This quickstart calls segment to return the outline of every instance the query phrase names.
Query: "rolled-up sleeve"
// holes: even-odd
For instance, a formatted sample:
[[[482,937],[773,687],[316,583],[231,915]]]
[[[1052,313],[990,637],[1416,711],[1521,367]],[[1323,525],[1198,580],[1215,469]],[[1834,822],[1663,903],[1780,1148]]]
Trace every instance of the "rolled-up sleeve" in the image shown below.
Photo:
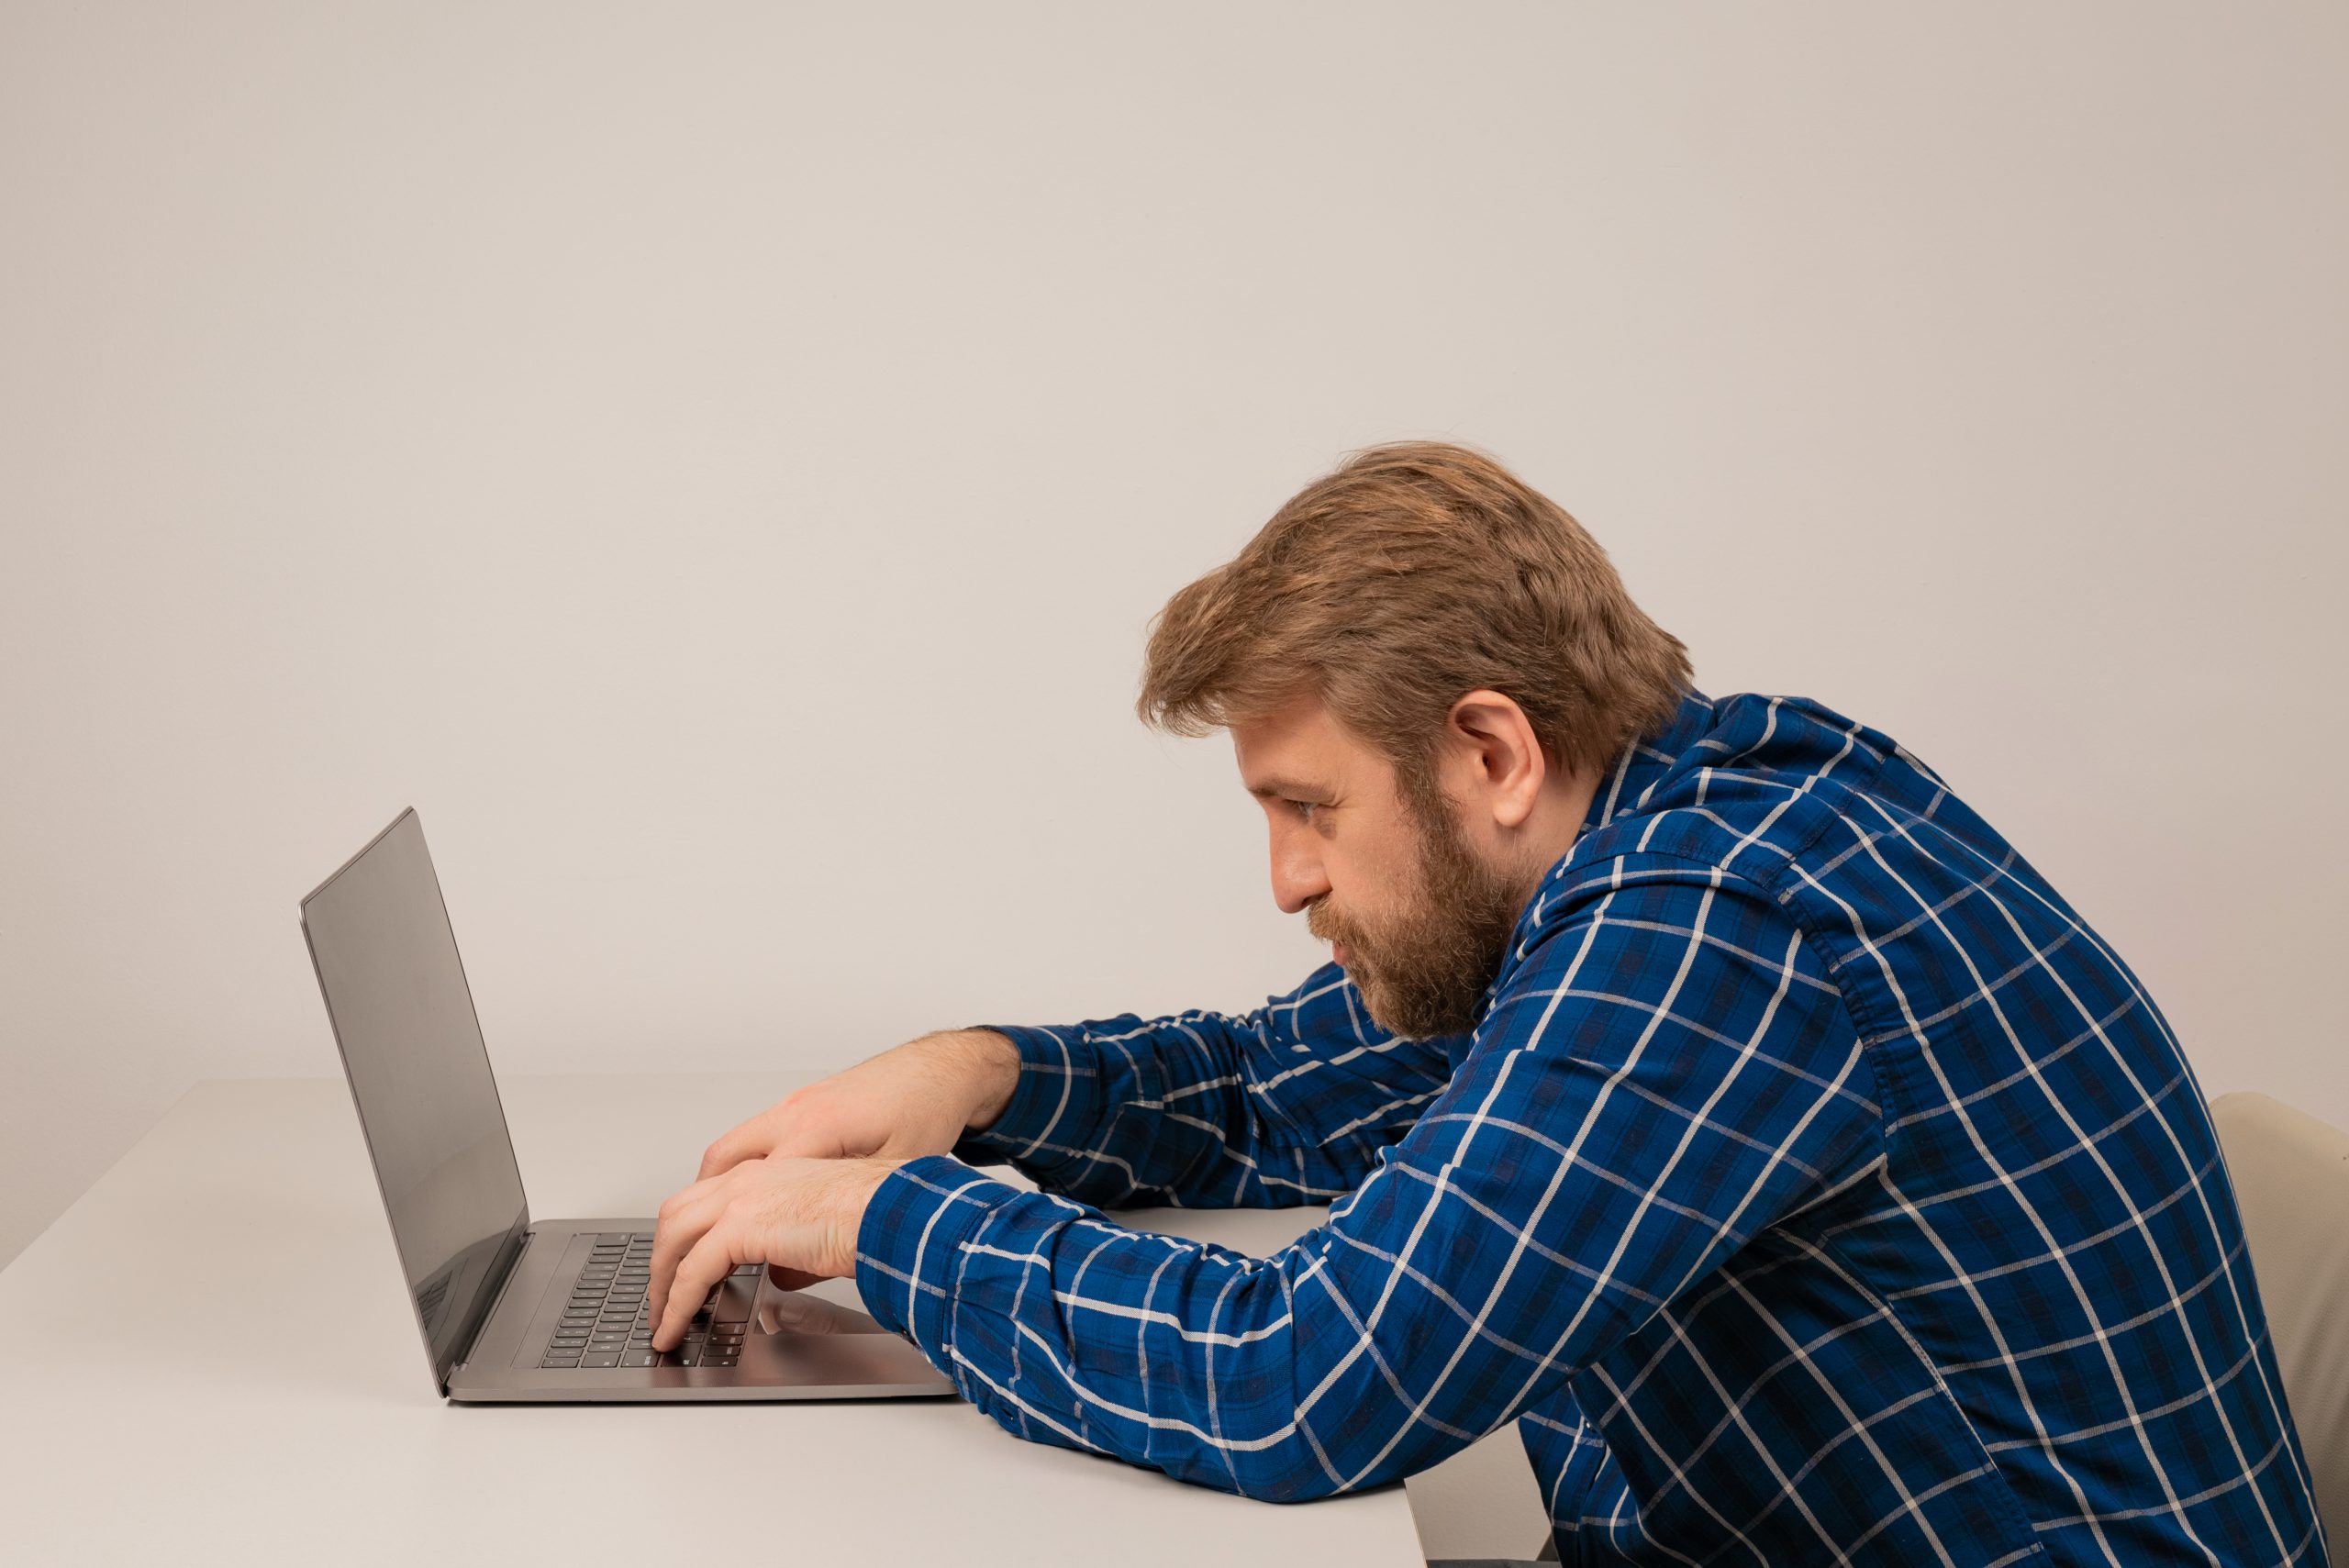
[[[986,1026],[1013,1041],[1021,1063],[1014,1095],[996,1123],[956,1147],[955,1155],[974,1163],[1005,1158],[1041,1185],[1105,1207],[1145,1203],[1225,1207],[1275,1207],[1327,1201],[1361,1183],[1381,1150],[1402,1135],[1449,1079],[1452,1040],[1400,1040],[1372,1023],[1341,968],[1320,967],[1294,991],[1242,1016],[1196,1010],[1148,1020],[1130,1015],[1052,1027]]]

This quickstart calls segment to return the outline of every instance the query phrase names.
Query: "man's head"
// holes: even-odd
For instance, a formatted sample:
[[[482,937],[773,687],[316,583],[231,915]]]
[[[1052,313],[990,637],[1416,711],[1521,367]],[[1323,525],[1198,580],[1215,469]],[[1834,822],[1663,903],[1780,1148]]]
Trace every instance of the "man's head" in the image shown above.
[[[1690,682],[1686,650],[1632,604],[1603,552],[1572,517],[1482,453],[1442,443],[1403,443],[1368,450],[1289,500],[1236,559],[1174,595],[1152,628],[1139,707],[1146,720],[1181,734],[1231,730],[1243,780],[1268,813],[1275,901],[1330,940],[1381,1026],[1411,1037],[1470,1029],[1510,927],[1545,867],[1573,843],[1600,774],[1625,745],[1666,728]]]

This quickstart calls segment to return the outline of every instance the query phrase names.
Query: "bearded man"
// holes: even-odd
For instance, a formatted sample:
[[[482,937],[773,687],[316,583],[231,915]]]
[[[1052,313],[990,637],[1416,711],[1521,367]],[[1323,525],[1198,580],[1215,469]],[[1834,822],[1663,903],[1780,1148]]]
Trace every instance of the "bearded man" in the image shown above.
[[[784,1280],[854,1275],[865,1304],[1008,1429],[1263,1499],[1309,1499],[1414,1474],[1512,1419],[1520,1426],[1564,1556],[1585,1563],[2321,1563],[2325,1551],[2211,1122],[2178,1044],[2136,976],[2037,871],[1902,745],[1809,700],[1697,692],[1684,648],[1632,604],[1601,550],[1569,515],[1481,452],[1418,442],[1364,451],[1286,504],[1236,559],[1174,595],[1150,638],[1141,711],[1178,733],[1224,730],[1269,826],[1274,897],[1332,946],[1333,962],[1256,1011],[961,1029],[920,1039],[793,1095],[710,1145],[698,1180],[662,1207],[651,1308],[665,1350],[725,1273],[763,1262]],[[1265,1259],[1117,1226],[1109,1207],[1330,1204],[1327,1222]],[[1007,1158],[1043,1190],[1023,1191],[974,1167]]]

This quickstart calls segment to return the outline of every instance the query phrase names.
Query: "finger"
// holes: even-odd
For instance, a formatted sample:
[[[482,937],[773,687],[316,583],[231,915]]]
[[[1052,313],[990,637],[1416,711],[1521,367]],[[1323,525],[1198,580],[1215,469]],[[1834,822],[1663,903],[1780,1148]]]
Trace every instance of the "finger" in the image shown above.
[[[720,1174],[747,1159],[765,1155],[772,1148],[772,1139],[763,1132],[762,1116],[742,1123],[722,1134],[708,1146],[702,1159],[697,1180],[707,1180]]]
[[[670,1293],[666,1308],[654,1308],[651,1317],[655,1325],[651,1342],[654,1350],[664,1351],[675,1347],[703,1298],[736,1266],[731,1249],[725,1241],[726,1229],[722,1224],[705,1232],[677,1265],[674,1290]]]
[[[684,1190],[662,1205],[648,1269],[647,1304],[649,1315],[657,1319],[670,1293],[670,1279],[678,1262],[717,1221],[724,1209],[728,1195],[719,1181],[712,1180]]]

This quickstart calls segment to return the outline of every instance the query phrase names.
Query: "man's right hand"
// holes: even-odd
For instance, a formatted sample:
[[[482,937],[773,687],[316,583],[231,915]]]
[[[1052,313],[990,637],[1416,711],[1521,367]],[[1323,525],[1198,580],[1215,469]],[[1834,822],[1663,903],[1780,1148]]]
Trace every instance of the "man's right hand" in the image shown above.
[[[719,1137],[705,1151],[697,1180],[707,1180],[751,1158],[844,1158],[875,1156],[900,1160],[949,1152],[965,1132],[983,1129],[1002,1114],[1018,1082],[1019,1057],[1009,1040],[987,1029],[965,1029],[925,1036],[799,1090]]]

